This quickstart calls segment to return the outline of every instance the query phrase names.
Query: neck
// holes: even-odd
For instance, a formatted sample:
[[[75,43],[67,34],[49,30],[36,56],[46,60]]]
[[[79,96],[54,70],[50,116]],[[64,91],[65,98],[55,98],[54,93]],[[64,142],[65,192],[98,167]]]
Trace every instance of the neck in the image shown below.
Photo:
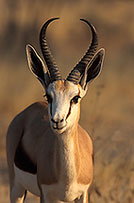
[[[77,158],[79,153],[78,140],[78,132],[77,125],[75,125],[75,127],[68,130],[61,135],[58,135],[59,150],[60,154],[60,180],[67,185],[68,185],[72,182],[76,180],[78,162]]]

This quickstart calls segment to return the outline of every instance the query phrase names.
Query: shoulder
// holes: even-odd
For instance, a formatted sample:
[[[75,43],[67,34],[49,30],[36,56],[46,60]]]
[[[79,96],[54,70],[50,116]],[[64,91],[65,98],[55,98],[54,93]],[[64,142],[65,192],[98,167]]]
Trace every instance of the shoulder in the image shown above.
[[[48,116],[48,106],[47,102],[43,102],[39,101],[40,102],[36,102],[25,108],[24,110],[17,114],[11,122],[8,129],[9,132],[11,128],[13,130],[15,126],[15,130],[16,129],[18,125],[20,128],[19,124],[21,121],[21,125],[23,122],[23,124],[29,120],[29,116],[31,120],[35,118],[33,117],[38,117],[38,116],[40,117],[44,115]]]
[[[36,102],[32,104],[23,110],[21,113],[26,112],[33,110],[41,110],[39,109],[44,110],[45,110],[49,107],[48,106],[47,102],[39,101],[40,102]]]

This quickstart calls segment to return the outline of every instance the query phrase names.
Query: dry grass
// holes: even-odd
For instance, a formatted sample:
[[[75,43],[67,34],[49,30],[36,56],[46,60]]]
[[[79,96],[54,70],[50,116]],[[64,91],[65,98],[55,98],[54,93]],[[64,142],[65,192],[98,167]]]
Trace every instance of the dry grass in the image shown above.
[[[99,203],[112,202],[132,203],[132,192],[126,193],[126,199],[122,200],[121,192],[124,183],[122,178],[124,170],[128,178],[127,173],[131,173],[123,166],[118,166],[123,162],[115,158],[113,162],[109,167],[105,168],[108,163],[103,162],[113,159],[114,151],[118,158],[118,154],[116,150],[119,148],[118,144],[121,143],[126,148],[125,142],[127,141],[128,148],[132,149],[134,129],[133,127],[134,113],[134,97],[133,90],[134,82],[133,78],[134,72],[133,67],[134,37],[134,30],[133,26],[134,20],[133,13],[134,5],[133,1],[110,1],[100,0],[90,1],[86,0],[72,1],[37,1],[18,1],[0,0],[0,10],[0,54],[1,58],[0,65],[0,158],[0,196],[3,203],[8,202],[8,188],[7,169],[5,159],[5,136],[8,125],[13,117],[27,106],[33,102],[42,99],[43,91],[40,86],[35,80],[28,70],[24,51],[26,43],[31,43],[39,49],[38,38],[39,30],[43,22],[50,17],[56,16],[60,16],[61,20],[54,23],[50,28],[47,35],[49,43],[62,73],[66,75],[83,54],[88,46],[90,38],[88,28],[78,20],[82,17],[89,19],[97,28],[99,36],[100,45],[106,48],[106,56],[103,70],[100,76],[91,86],[85,99],[83,99],[81,110],[81,117],[80,121],[84,128],[91,134],[95,144],[95,157],[96,161],[95,170],[95,183],[99,189],[103,181],[103,187],[100,195],[106,198],[99,197]],[[117,175],[121,175],[116,188],[119,195],[113,190],[111,190],[111,199],[105,196],[104,191],[110,191],[109,187],[116,185]],[[132,174],[128,182],[129,191],[134,191],[134,186],[132,182],[133,172]],[[93,192],[92,202],[98,202],[98,196]],[[130,153],[122,154],[123,158],[129,159]],[[117,167],[121,167],[120,174],[115,171]],[[27,202],[34,202],[31,196]],[[115,175],[111,181],[109,179],[114,173]]]

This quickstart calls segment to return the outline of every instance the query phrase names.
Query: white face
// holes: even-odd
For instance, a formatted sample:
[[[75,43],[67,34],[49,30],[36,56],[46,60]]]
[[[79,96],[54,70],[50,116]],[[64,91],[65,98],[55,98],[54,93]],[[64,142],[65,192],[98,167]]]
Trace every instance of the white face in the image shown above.
[[[74,124],[78,121],[79,117],[79,106],[81,98],[84,96],[85,92],[80,86],[81,85],[76,85],[71,82],[63,80],[59,80],[52,83],[48,86],[47,93],[46,92],[48,103],[48,107],[50,122],[52,129],[57,132],[61,134],[62,133],[69,128],[75,126]]]

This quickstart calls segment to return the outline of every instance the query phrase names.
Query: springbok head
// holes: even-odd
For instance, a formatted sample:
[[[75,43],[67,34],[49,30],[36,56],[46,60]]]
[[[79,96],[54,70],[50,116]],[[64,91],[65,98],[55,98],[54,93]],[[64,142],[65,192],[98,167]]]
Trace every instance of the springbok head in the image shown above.
[[[59,69],[48,47],[46,37],[46,30],[49,24],[53,21],[60,18],[52,18],[47,21],[43,26],[40,33],[40,44],[44,59],[46,63],[48,69],[47,69],[42,59],[31,45],[27,45],[26,49],[29,67],[32,72],[38,79],[41,83],[45,89],[47,99],[48,103],[48,108],[50,123],[53,130],[57,132],[62,133],[71,127],[75,126],[77,125],[73,125],[78,121],[79,117],[80,101],[85,94],[87,90],[87,84],[93,80],[100,72],[104,56],[104,49],[102,48],[97,51],[98,41],[97,34],[95,29],[93,25],[88,22],[87,20],[81,19],[80,20],[86,23],[90,27],[92,34],[92,41],[90,46],[85,54],[79,62],[72,70],[69,74],[66,79],[62,79]]]

